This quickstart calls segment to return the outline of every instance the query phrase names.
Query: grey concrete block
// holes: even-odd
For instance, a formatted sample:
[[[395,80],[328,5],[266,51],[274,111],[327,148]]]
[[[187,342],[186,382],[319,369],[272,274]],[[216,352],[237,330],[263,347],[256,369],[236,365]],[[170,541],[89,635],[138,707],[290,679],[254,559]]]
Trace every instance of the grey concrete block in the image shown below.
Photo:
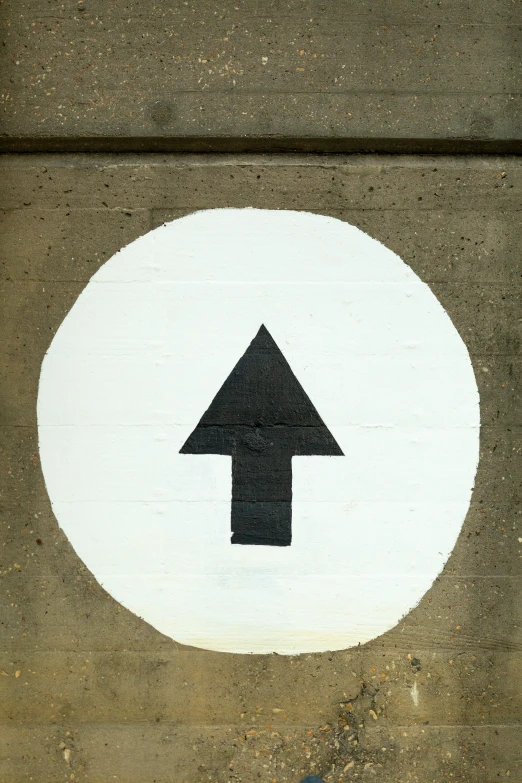
[[[181,783],[192,783],[212,771],[214,779],[228,769],[229,749],[228,740],[236,738],[237,731],[229,727],[200,726],[196,731],[171,724],[167,726],[146,725],[138,722],[126,726],[87,724],[72,730],[66,725],[50,723],[26,728],[12,727],[2,734],[2,756],[6,773],[11,780],[18,779],[30,769],[39,783],[55,783],[57,775],[67,779],[92,780],[96,783],[119,777],[130,783],[136,783],[150,779],[150,771],[154,769],[157,783],[167,783],[174,778]],[[212,748],[213,760],[210,766],[206,760],[206,753]]]
[[[471,284],[432,283],[431,288],[446,310],[467,346],[471,355],[513,355],[520,353],[522,334],[522,299],[522,286],[479,286]]]
[[[374,769],[376,774],[394,764],[389,762],[389,754],[396,759],[407,760],[408,770],[412,779],[418,781],[462,780],[471,783],[494,780],[496,774],[495,770],[502,769],[504,775],[509,772],[508,778],[512,775],[519,776],[520,764],[516,748],[520,746],[521,734],[520,727],[507,727],[503,729],[495,729],[491,727],[466,727],[457,734],[444,728],[426,726],[413,729],[408,726],[392,732],[376,727],[369,733],[367,749],[371,748],[375,752],[381,751],[380,768]],[[396,761],[397,767],[401,763]]]
[[[461,534],[445,568],[445,574],[464,576],[519,576],[522,553],[522,542],[518,541],[520,528],[522,523],[522,510],[516,501],[511,504],[497,505],[477,501],[471,503]]]
[[[519,158],[505,157],[474,158],[379,156],[237,156],[131,155],[121,158],[102,155],[32,156],[15,155],[3,158],[0,209],[113,209],[122,210],[152,209],[155,225],[165,220],[162,210],[183,212],[220,207],[248,207],[317,211],[346,210],[438,211],[457,212],[469,210],[494,214],[519,211],[522,198],[522,165]]]
[[[481,433],[479,465],[476,478],[473,499],[478,502],[490,503],[493,498],[503,498],[511,502],[520,500],[522,493],[520,478],[522,474],[522,448],[520,437],[522,431],[520,427],[483,427]]]
[[[101,265],[124,246],[149,230],[150,226],[150,215],[148,210],[110,210],[102,205],[101,209],[94,209],[81,211],[67,208],[33,210],[29,208],[0,212],[0,267],[3,280],[72,282],[88,280]]]
[[[234,725],[186,729],[170,722],[162,725],[135,723],[126,726],[87,724],[73,728],[68,721],[60,724],[46,724],[25,728],[9,726],[2,735],[2,754],[7,774],[14,780],[31,769],[42,783],[53,783],[59,775],[101,783],[113,778],[116,770],[127,783],[148,783],[153,769],[156,783],[169,783],[173,780],[189,783],[208,779],[224,783],[233,776],[240,780],[267,779],[291,783],[309,772],[320,773],[327,781],[352,777],[370,781],[375,775],[384,774],[390,783],[402,783],[407,770],[412,781],[458,780],[475,783],[494,779],[498,768],[516,779],[520,769],[518,753],[521,737],[520,727],[465,727],[456,734],[453,727],[397,727],[392,729],[360,723],[344,732],[344,724],[285,728],[272,723],[261,728]]]
[[[427,283],[465,281],[481,283],[518,283],[522,281],[522,264],[518,249],[522,240],[522,229],[517,219],[513,220],[509,214],[472,208],[475,194],[471,192],[466,202],[471,209],[423,210],[420,200],[417,208],[402,211],[391,209],[378,211],[362,209],[332,212],[332,215],[357,226],[377,239],[395,252]]]
[[[186,727],[204,724],[226,725],[234,721],[248,728],[275,723],[278,727],[311,726],[337,722],[344,711],[358,710],[362,687],[370,694],[380,727],[437,725],[443,710],[446,726],[499,724],[516,725],[522,697],[513,654],[480,650],[431,650],[417,647],[408,652],[401,650],[369,650],[326,656],[303,656],[289,660],[281,657],[252,658],[246,666],[242,660],[233,660],[226,667],[218,654],[192,651],[151,652],[147,651],[44,651],[14,652],[5,671],[4,689],[6,698],[0,708],[0,720],[18,725],[58,721],[108,724],[119,721],[122,713],[128,722],[173,723]],[[447,689],[443,684],[458,679],[461,688]],[[362,718],[371,722],[371,714],[363,709]]]
[[[483,425],[493,425],[501,423],[507,425],[520,425],[522,418],[522,391],[519,379],[521,378],[521,362],[517,357],[489,356],[482,357],[474,356],[474,362],[475,372],[480,395],[481,409],[481,420]]]
[[[493,6],[463,2],[419,9],[417,3],[299,3],[275,2],[227,4],[134,3],[108,8],[106,4],[81,2],[71,7],[25,1],[5,8],[3,30],[5,52],[3,146],[8,149],[68,148],[84,149],[212,149],[228,138],[230,151],[246,148],[257,139],[270,139],[274,148],[319,149],[371,149],[428,150],[443,142],[467,144],[467,148],[516,150],[516,140],[520,141],[520,15],[511,0],[501,0]]]

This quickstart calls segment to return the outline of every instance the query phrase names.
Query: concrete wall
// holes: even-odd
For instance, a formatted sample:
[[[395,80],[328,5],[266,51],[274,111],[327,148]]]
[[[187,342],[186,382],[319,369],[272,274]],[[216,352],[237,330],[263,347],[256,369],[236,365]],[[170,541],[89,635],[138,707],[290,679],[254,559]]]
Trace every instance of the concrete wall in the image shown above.
[[[321,773],[327,781],[362,780],[479,783],[521,780],[521,553],[521,298],[520,215],[522,171],[519,159],[503,157],[299,156],[12,155],[2,161],[0,204],[2,212],[2,352],[1,422],[2,528],[1,570],[3,574],[0,757],[1,782],[80,780],[92,783],[169,783],[213,781],[296,781],[305,772]],[[41,361],[57,328],[92,274],[119,248],[164,221],[198,209],[222,206],[309,210],[346,219],[395,250],[435,292],[470,350],[481,398],[481,458],[472,502],[460,539],[444,571],[417,608],[393,630],[365,646],[341,652],[292,657],[228,655],[189,648],[173,642],[118,605],[94,580],[57,527],[45,490],[38,456],[35,403]]]
[[[516,152],[521,142],[521,4],[515,0],[330,0],[248,0],[207,2],[118,0],[114,1],[5,0],[1,7],[3,75],[1,92],[4,109],[2,148],[12,150],[205,150],[286,149],[338,151],[455,151]]]
[[[0,421],[1,528],[0,783],[83,781],[87,783],[203,783],[209,781],[292,783],[305,773],[322,774],[326,781],[375,780],[391,783],[487,783],[522,780],[521,555],[521,229],[522,175],[520,160],[506,155],[521,151],[521,4],[515,0],[379,0],[190,2],[7,0],[0,5],[3,114],[0,147],[5,152],[0,175],[1,350]],[[120,606],[98,585],[57,526],[44,486],[37,443],[36,400],[41,361],[59,325],[94,272],[118,249],[165,221],[199,209],[231,206],[307,210],[352,222],[399,254],[439,298],[469,349],[481,397],[481,454],[475,489],[464,528],[446,568],[419,605],[396,628],[364,646],[339,652],[291,657],[214,653],[175,643]],[[280,151],[343,153],[322,156],[266,154]],[[457,157],[387,155],[391,153],[460,153]]]

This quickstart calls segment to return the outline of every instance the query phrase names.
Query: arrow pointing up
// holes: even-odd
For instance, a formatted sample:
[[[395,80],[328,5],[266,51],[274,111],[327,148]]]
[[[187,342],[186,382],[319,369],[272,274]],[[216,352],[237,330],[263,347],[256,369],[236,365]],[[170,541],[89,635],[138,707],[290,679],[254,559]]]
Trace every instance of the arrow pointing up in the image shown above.
[[[288,363],[266,328],[263,324],[257,334],[226,380],[200,421],[181,449],[182,454],[216,454],[232,456],[232,499],[231,512],[232,544],[287,546],[291,545],[292,456],[344,456],[340,448],[292,371]]]

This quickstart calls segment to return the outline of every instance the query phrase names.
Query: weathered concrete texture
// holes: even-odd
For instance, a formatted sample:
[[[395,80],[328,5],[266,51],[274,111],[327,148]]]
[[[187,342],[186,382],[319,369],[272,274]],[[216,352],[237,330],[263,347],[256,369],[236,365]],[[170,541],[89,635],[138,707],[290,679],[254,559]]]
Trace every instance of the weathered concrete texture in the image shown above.
[[[444,0],[434,3],[399,0],[326,2],[282,0],[231,2],[137,1],[110,3],[94,0],[65,3],[57,1],[15,0],[2,4],[4,70],[1,92],[5,108],[1,137],[4,149],[155,149],[241,149],[275,147],[309,150],[414,150],[462,148],[514,152],[521,138],[522,11],[518,0]]]
[[[404,779],[430,781],[455,780],[478,783],[500,779],[497,769],[503,769],[505,780],[515,779],[505,774],[515,768],[518,756],[519,732],[514,727],[478,727],[461,729],[457,737],[454,730],[443,727],[401,727],[398,731],[360,724],[353,728],[342,720],[347,715],[339,708],[341,718],[335,727],[327,723],[320,729],[271,726],[246,731],[242,725],[227,727],[200,726],[188,730],[176,724],[134,724],[123,728],[112,724],[84,725],[75,732],[61,730],[54,724],[20,730],[9,727],[0,740],[3,754],[23,743],[27,749],[24,762],[20,763],[14,774],[23,774],[28,762],[38,763],[39,775],[33,779],[45,783],[58,780],[124,781],[128,783],[141,783],[145,780],[157,783],[191,783],[195,780],[257,780],[271,781],[298,780],[310,767],[327,769],[340,760],[345,761],[343,779],[359,777],[354,769],[361,768],[363,780],[377,780],[389,766],[400,764],[404,769]],[[364,750],[359,748],[359,736],[363,729],[367,738]],[[154,777],[144,777],[141,770],[151,770]],[[58,778],[55,771],[60,767],[63,773]],[[210,748],[213,753],[212,761],[208,761]]]
[[[321,773],[328,782],[381,779],[391,783],[486,783],[521,780],[522,531],[520,511],[522,466],[520,217],[522,165],[517,159],[229,157],[19,157],[6,157],[1,173],[2,247],[2,383],[0,452],[3,586],[0,722],[0,781],[4,783],[74,781],[138,783],[297,781],[304,772]],[[120,247],[158,224],[199,208],[245,206],[314,210],[353,222],[397,252],[438,295],[470,349],[481,396],[481,458],[473,500],[459,541],[444,571],[421,602],[396,628],[364,647],[328,654],[290,657],[228,655],[189,648],[171,641],[122,608],[98,586],[58,528],[47,498],[38,459],[35,407],[40,362],[58,326],[92,273]]]

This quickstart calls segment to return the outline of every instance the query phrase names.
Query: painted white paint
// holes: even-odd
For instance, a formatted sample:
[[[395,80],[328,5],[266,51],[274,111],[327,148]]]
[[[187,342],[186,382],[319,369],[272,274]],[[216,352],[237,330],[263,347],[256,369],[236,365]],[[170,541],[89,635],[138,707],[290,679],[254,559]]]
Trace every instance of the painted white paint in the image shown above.
[[[414,683],[410,690],[410,693],[414,706],[417,707],[419,706],[419,699],[420,695],[417,682],[417,679],[415,679]]]
[[[111,595],[162,632],[183,643],[220,651],[288,654],[346,648],[388,631],[419,601],[442,568],[455,543],[468,508],[478,457],[479,413],[477,389],[467,349],[440,303],[399,257],[355,227],[331,218],[298,212],[229,209],[200,212],[165,225],[145,235],[115,255],[94,276],[62,324],[43,363],[38,402],[40,451],[46,483],[56,517],[82,560]],[[230,544],[231,461],[229,457],[182,455],[178,452],[262,323],[266,325],[346,457],[293,457],[293,541],[290,547],[234,546]]]

